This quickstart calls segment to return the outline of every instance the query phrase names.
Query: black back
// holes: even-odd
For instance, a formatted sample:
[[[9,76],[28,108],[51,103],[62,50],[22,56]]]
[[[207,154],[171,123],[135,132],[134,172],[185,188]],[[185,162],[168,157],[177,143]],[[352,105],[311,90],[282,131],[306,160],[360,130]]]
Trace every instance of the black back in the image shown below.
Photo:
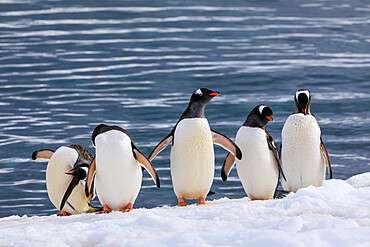
[[[84,147],[80,145],[76,144],[73,144],[68,146],[70,148],[72,148],[76,150],[78,154],[78,160],[83,160],[88,161],[89,165],[90,164],[93,158],[92,154]]]
[[[99,124],[94,130],[91,138],[94,145],[95,147],[95,139],[98,135],[106,132],[112,130],[116,130],[120,131],[124,133],[130,138],[130,139],[132,143],[132,140],[130,136],[126,130],[118,126],[110,126],[103,124]]]

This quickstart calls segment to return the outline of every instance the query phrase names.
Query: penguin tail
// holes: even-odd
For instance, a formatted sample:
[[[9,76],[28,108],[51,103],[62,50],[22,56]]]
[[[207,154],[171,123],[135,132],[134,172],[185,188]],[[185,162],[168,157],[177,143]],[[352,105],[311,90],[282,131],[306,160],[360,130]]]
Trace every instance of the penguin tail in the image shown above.
[[[276,190],[274,195],[274,199],[281,199],[287,196],[290,192],[291,191],[280,190]]]
[[[89,208],[86,213],[93,213],[103,211],[103,207],[98,206],[94,206],[89,203],[87,204],[89,204]]]

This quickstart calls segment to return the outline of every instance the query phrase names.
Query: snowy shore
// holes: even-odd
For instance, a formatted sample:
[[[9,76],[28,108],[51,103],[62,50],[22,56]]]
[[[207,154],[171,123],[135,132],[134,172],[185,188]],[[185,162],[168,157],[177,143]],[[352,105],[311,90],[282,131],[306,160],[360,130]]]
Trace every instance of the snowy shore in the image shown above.
[[[207,202],[206,206],[170,207],[166,206],[150,209],[139,208],[127,213],[115,212],[103,215],[87,214],[66,217],[48,216],[40,216],[28,217],[13,216],[0,219],[0,246],[179,246],[282,246],[287,247],[316,246],[324,247],[329,246],[341,247],[370,246],[370,172],[355,176],[345,181],[335,179],[324,182],[321,188],[309,187],[290,194],[285,199],[265,201],[250,201],[247,197],[233,200],[225,198]]]

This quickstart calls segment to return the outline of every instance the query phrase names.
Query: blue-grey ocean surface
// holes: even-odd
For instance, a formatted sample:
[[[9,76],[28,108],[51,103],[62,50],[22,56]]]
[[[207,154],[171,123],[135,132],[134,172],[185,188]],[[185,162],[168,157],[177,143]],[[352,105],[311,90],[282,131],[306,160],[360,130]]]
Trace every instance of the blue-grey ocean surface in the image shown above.
[[[42,148],[55,149],[62,145],[81,144],[94,153],[90,137],[95,126],[101,123],[118,125],[126,129],[142,152],[148,155],[156,144],[168,134],[187,105],[190,96],[197,88],[205,87],[222,92],[205,109],[211,127],[233,138],[251,109],[262,102],[274,110],[274,120],[266,127],[280,144],[281,130],[285,120],[294,109],[293,95],[297,89],[308,88],[312,95],[312,112],[316,115],[333,164],[334,179],[344,179],[370,170],[370,134],[370,2],[363,0],[318,0],[236,1],[207,0],[203,1],[76,1],[0,0],[0,217],[12,215],[47,215],[58,213],[47,197],[45,181],[46,162],[31,161],[32,151]],[[169,167],[169,147],[153,161],[161,179],[161,188],[157,190],[146,172],[142,188],[134,207],[150,208],[163,205],[176,205],[177,200],[172,190]],[[244,197],[245,194],[234,168],[226,184],[220,179],[220,169],[227,152],[216,146],[215,179],[211,190],[217,193],[207,199]]]

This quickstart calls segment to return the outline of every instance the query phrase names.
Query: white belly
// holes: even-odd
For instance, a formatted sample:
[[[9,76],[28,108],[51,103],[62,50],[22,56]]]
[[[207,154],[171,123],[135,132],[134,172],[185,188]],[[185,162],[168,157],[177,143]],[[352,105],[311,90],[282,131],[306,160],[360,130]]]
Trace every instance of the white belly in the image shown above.
[[[296,192],[298,189],[312,185],[315,186],[321,186],[325,178],[325,166],[323,157],[320,146],[320,139],[321,133],[320,128],[315,118],[311,115],[297,114],[293,114],[285,122],[282,132],[282,151],[281,156],[282,164],[282,168],[286,177],[287,181],[282,180],[282,185],[285,190]]]
[[[189,199],[197,199],[206,197],[212,185],[214,174],[214,155],[213,142],[209,125],[207,119],[203,118],[194,118],[190,119],[182,119],[178,125],[174,134],[174,144],[171,150],[171,175],[175,194],[178,198],[183,197]]]
[[[56,208],[59,209],[61,201],[72,179],[72,175],[66,175],[65,172],[71,170],[78,158],[78,154],[76,150],[68,147],[59,147],[49,161],[46,171],[46,184],[49,198]],[[85,195],[85,181],[81,181],[74,189],[70,195],[62,211],[72,214],[84,213],[89,209],[88,200]],[[75,208],[73,209],[67,204],[69,203]]]
[[[119,210],[130,203],[134,204],[141,187],[142,179],[142,172],[141,167],[133,155],[131,144],[131,141],[127,135],[117,130],[112,130],[97,136],[95,140],[96,146],[96,188],[97,194],[102,205],[106,205],[115,210]]]
[[[268,147],[266,132],[260,128],[254,128],[242,126],[237,133],[235,141],[241,150],[243,155],[242,159],[236,161],[237,172],[245,191],[250,199],[272,199],[274,195],[278,182],[279,173],[276,160],[272,152]]]

